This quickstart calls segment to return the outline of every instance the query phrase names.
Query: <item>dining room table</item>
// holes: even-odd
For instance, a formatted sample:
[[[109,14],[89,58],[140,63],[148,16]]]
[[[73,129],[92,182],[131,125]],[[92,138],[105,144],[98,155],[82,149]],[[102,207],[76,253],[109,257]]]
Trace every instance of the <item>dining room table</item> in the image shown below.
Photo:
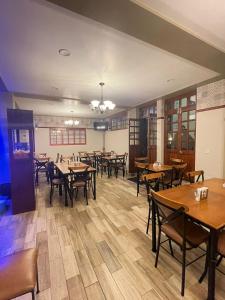
[[[137,197],[140,191],[140,176],[141,172],[146,171],[146,173],[152,173],[167,172],[172,170],[173,166],[164,164],[154,163],[148,164],[150,163],[138,163],[138,167],[136,167],[137,178],[136,182],[137,190]]]
[[[72,202],[72,196],[70,192],[69,183],[69,176],[71,175],[71,171],[74,174],[78,174],[84,172],[88,167],[87,171],[88,173],[93,174],[93,186],[92,184],[93,199],[96,200],[96,168],[94,168],[84,163],[80,162],[73,162],[67,161],[69,162],[55,163],[54,163],[57,170],[64,180],[65,198],[65,206],[68,206],[68,199],[67,194],[69,194],[70,199]]]
[[[180,204],[180,206],[185,208],[185,211],[188,217],[201,224],[208,229],[210,233],[209,244],[209,254],[208,277],[208,300],[215,300],[215,272],[217,260],[216,261],[217,251],[218,233],[225,225],[225,179],[211,178],[213,179],[208,179],[202,182],[194,183],[156,192],[158,196],[173,202]],[[156,214],[154,200],[152,203],[152,251],[156,253]],[[197,201],[195,197],[197,189],[203,187],[208,187],[208,193],[207,198]]]

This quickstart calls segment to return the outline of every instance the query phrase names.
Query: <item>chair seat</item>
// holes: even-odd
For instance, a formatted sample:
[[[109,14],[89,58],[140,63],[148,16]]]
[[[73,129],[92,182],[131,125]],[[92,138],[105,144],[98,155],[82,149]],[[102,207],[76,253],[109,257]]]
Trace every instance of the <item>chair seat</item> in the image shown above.
[[[208,239],[209,233],[201,226],[196,224],[191,221],[186,221],[186,229],[185,227],[186,233],[186,239],[188,243],[189,243],[191,247],[197,247],[201,244]],[[183,236],[182,238],[183,232],[183,222],[182,218],[178,217],[170,223],[166,223],[161,226],[162,230],[167,236],[173,240],[178,244],[181,246],[183,245]]]
[[[54,178],[52,181],[52,184],[57,185],[62,185],[64,183],[62,179],[58,178]]]
[[[225,231],[223,231],[219,234],[218,239],[218,243],[217,250],[219,253],[220,254],[223,256],[225,256]]]
[[[72,187],[74,188],[81,187],[85,187],[85,183],[86,185],[85,181],[79,180],[80,181],[76,181],[71,184]]]
[[[35,287],[36,283],[37,271],[37,249],[28,249],[23,251],[22,251],[15,254],[3,257],[0,260],[0,300],[11,299],[32,291]]]

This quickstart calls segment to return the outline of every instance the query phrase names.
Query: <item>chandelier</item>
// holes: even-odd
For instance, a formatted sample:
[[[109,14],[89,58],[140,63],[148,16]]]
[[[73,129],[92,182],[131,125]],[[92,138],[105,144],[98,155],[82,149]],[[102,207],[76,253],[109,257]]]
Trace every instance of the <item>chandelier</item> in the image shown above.
[[[65,120],[64,123],[65,125],[70,126],[75,126],[79,125],[80,121],[79,123],[79,120],[67,119],[69,120]],[[74,111],[71,111],[72,115]]]
[[[108,110],[112,110],[114,109],[116,105],[111,101],[107,100],[103,101],[103,87],[105,84],[104,82],[100,82],[99,84],[101,88],[101,100],[92,100],[90,104],[90,106],[93,111],[97,111],[101,113],[101,114],[107,111]]]

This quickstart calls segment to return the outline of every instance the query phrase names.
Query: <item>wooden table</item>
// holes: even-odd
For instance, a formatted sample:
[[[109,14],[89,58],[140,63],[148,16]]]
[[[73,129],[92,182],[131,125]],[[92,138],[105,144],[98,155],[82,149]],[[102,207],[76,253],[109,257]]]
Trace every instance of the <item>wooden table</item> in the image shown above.
[[[96,199],[96,169],[87,165],[87,164],[82,163],[78,162],[79,163],[75,162],[76,163],[55,163],[55,165],[58,170],[63,177],[64,178],[65,186],[64,184],[65,192],[65,206],[69,206],[68,205],[67,193],[69,193],[70,199],[71,197],[69,190],[69,186],[68,177],[71,173],[71,169],[74,173],[80,174],[78,173],[84,172],[87,167],[89,167],[88,170],[88,172],[93,174],[93,187],[92,185],[93,197],[95,201]]]
[[[151,173],[166,172],[172,170],[172,166],[168,165],[164,165],[164,164],[159,165],[144,163],[138,163],[139,167],[137,167],[137,197],[139,193],[140,181],[140,171],[141,169],[146,170],[146,171]]]
[[[215,299],[215,279],[216,257],[217,246],[218,236],[218,231],[225,226],[225,189],[222,185],[225,183],[225,179],[217,179],[216,178],[212,179],[206,180],[202,183],[197,183],[178,187],[157,192],[158,195],[171,201],[178,203],[182,206],[188,211],[185,213],[193,219],[196,220],[205,226],[210,229],[210,237],[209,246],[210,256],[208,278],[208,300],[212,300]],[[204,186],[209,187],[208,198],[203,200],[199,202],[195,200],[194,192],[195,192],[197,188]],[[153,203],[152,210],[152,251],[155,252],[156,250],[156,223],[155,208]]]

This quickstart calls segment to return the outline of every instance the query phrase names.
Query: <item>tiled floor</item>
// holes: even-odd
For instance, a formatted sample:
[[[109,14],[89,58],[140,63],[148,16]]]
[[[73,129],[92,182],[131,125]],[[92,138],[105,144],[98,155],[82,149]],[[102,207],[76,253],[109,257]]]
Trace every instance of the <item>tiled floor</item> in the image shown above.
[[[5,216],[0,219],[0,256],[25,248],[33,247],[37,244],[39,248],[39,257],[38,262],[41,293],[37,296],[37,300],[86,299],[96,300],[101,299],[174,299],[182,299],[180,292],[181,266],[163,250],[161,250],[158,268],[154,268],[155,257],[151,250],[151,236],[145,236],[147,211],[147,205],[143,190],[140,196],[136,197],[136,185],[126,180],[105,177],[97,179],[97,201],[92,200],[90,194],[89,206],[86,206],[81,191],[78,199],[73,208],[64,206],[56,191],[52,208],[48,203],[49,187],[43,181],[37,190],[37,208],[35,212],[12,216]],[[200,285],[197,280],[201,274],[204,262],[204,258],[187,268],[186,290],[184,299],[206,299],[207,291],[207,279]],[[217,299],[225,299],[225,276],[217,272]],[[31,299],[31,295],[26,295],[17,299],[23,300]],[[179,255],[179,249],[175,247],[175,252]]]

